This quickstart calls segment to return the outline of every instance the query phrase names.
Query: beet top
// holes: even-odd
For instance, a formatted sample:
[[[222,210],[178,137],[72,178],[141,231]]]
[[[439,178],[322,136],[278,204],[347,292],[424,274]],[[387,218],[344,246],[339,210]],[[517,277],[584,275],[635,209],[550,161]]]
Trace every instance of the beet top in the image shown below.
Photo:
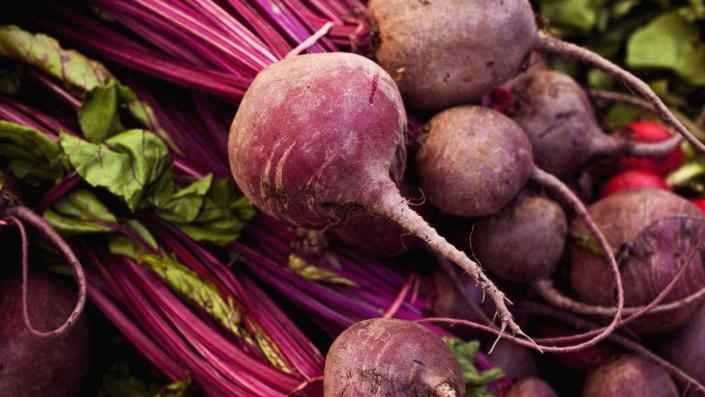
[[[353,396],[383,396],[410,397],[414,396],[459,397],[465,395],[465,384],[461,370],[450,349],[437,335],[420,325],[409,321],[393,319],[371,319],[354,324],[338,336],[331,347],[326,358],[324,381],[324,397]]]

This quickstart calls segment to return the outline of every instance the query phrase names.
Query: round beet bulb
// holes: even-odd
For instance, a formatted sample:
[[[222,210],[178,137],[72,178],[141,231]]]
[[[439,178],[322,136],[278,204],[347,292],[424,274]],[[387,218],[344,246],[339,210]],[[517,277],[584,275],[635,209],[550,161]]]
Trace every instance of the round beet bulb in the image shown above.
[[[59,336],[51,337],[40,337],[32,335],[23,322],[21,291],[21,280],[17,277],[0,280],[0,396],[25,397],[61,397],[77,395],[89,367],[91,330],[87,317],[83,315],[71,328]],[[61,324],[74,307],[76,295],[70,287],[53,276],[41,274],[30,274],[29,281],[28,310],[33,325],[40,330],[50,330]]]
[[[481,264],[494,273],[506,280],[524,283],[530,283],[538,279],[549,277],[553,274],[562,256],[568,227],[566,217],[561,207],[553,201],[547,198],[528,193],[522,194],[496,214],[478,221],[472,231],[472,249]]]
[[[494,347],[489,357],[493,364],[500,368],[510,378],[516,380],[529,377],[533,377],[538,375],[538,369],[531,351],[526,348],[513,343],[502,338]]]
[[[371,319],[354,324],[339,335],[333,343],[326,357],[324,377],[324,397],[355,396],[397,396],[460,397],[465,395],[465,384],[460,368],[451,351],[439,337],[429,330],[414,322],[394,319]]]
[[[684,327],[667,336],[659,344],[659,350],[666,359],[692,376],[701,383],[705,383],[705,306],[701,306],[698,311],[688,322]],[[696,391],[691,391],[684,395],[690,397],[702,396]]]
[[[650,362],[635,356],[627,355],[600,367],[587,378],[581,397],[588,397],[676,397],[680,395],[674,383],[669,374],[659,367]]]
[[[447,213],[458,216],[470,217],[483,216],[495,213],[508,203],[528,181],[533,169],[533,162],[530,143],[520,127],[510,119],[499,112],[486,108],[474,106],[460,106],[445,110],[432,118],[428,124],[428,132],[417,153],[416,158],[420,186],[432,204]]]
[[[684,298],[705,287],[705,271],[700,253],[702,249],[700,240],[705,232],[705,218],[700,210],[685,199],[667,191],[654,189],[644,189],[623,192],[608,196],[589,207],[588,211],[605,235],[612,248],[619,252],[626,306],[638,306],[648,304],[665,288],[688,259],[692,261],[682,278],[665,298],[663,304]],[[573,289],[581,300],[590,304],[608,306],[612,304],[615,290],[613,277],[604,257],[596,253],[586,236],[586,231],[582,222],[576,221],[569,232],[573,239],[569,247],[571,266],[570,280]],[[665,332],[679,327],[689,319],[697,306],[693,303],[663,313],[647,314],[629,325],[638,333],[649,334]]]
[[[671,190],[664,180],[660,175],[644,170],[627,170],[615,175],[605,182],[600,192],[600,197],[605,197],[619,192],[642,189],[656,189]]]

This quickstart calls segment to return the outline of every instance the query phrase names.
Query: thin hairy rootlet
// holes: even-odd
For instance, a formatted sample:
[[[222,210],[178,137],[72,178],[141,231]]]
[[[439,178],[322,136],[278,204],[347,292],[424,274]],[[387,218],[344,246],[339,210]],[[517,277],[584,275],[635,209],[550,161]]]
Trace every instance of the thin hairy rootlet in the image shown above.
[[[405,168],[406,156],[405,134],[406,116],[399,91],[390,76],[374,62],[358,55],[343,53],[329,53],[292,56],[270,66],[258,75],[245,95],[232,124],[229,140],[229,159],[234,178],[241,190],[258,208],[271,216],[294,225],[314,229],[325,229],[346,223],[349,216],[359,211],[384,216],[396,222],[413,235],[423,240],[435,251],[458,265],[472,276],[495,304],[503,328],[508,327],[513,333],[524,335],[508,310],[505,296],[485,275],[479,265],[449,243],[419,215],[411,209],[398,188]]]
[[[407,103],[412,107],[427,110],[437,110],[476,100],[515,76],[526,67],[531,51],[536,50],[566,56],[590,64],[625,84],[652,104],[664,120],[701,152],[705,152],[705,146],[680,122],[646,83],[598,54],[579,46],[557,39],[537,26],[535,15],[528,0],[478,1],[454,0],[432,1],[406,0],[370,0],[367,14],[377,38],[375,55],[382,67],[395,78]]]
[[[326,357],[324,376],[324,397],[355,396],[381,396],[458,397],[465,396],[465,382],[459,365],[449,347],[436,335],[425,327],[410,321],[395,319],[370,319],[352,325],[337,337],[333,343]]]

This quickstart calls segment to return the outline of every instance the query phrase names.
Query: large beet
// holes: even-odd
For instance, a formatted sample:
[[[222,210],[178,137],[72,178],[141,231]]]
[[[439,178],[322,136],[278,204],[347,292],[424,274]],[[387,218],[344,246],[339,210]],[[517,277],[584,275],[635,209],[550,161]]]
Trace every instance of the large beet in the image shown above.
[[[624,356],[616,360],[600,367],[587,378],[581,397],[677,397],[679,394],[669,374],[659,367],[645,360],[635,356]]]
[[[356,396],[415,397],[460,397],[465,395],[465,384],[460,368],[451,351],[440,338],[429,330],[413,322],[394,319],[371,319],[354,324],[338,336],[331,347],[326,358],[324,384],[324,397]]]
[[[21,282],[19,278],[10,278],[0,281],[0,396],[15,397],[65,397],[77,395],[88,368],[91,342],[90,327],[85,314],[66,332],[57,337],[38,337],[31,334],[24,324],[22,317]],[[49,275],[31,274],[29,281],[29,314],[33,325],[40,330],[52,329],[63,322],[66,317],[73,309],[76,296],[69,286]]]
[[[665,303],[680,299],[692,294],[705,286],[705,273],[701,256],[705,219],[698,208],[686,200],[670,192],[656,189],[644,189],[617,193],[600,200],[589,208],[589,212],[605,235],[613,249],[620,252],[622,277],[624,285],[626,306],[638,306],[647,304],[657,296],[673,278],[687,259],[692,260],[686,273],[664,300]],[[585,243],[586,230],[581,221],[577,221],[570,230],[574,239],[570,245],[571,271],[571,286],[582,301],[592,304],[608,306],[613,300],[615,285],[606,260],[589,248],[590,243]],[[695,303],[668,312],[645,316],[637,320],[631,325],[635,331],[646,334],[664,332],[678,327],[687,321],[696,308]]]

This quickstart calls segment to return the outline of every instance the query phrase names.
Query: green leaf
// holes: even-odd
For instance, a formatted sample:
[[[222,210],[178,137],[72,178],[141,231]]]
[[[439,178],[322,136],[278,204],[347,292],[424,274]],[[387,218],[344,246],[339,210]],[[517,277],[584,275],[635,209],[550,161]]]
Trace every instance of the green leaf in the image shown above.
[[[505,376],[502,370],[498,368],[493,368],[485,371],[479,372],[473,363],[480,346],[479,341],[474,341],[464,342],[459,339],[450,337],[444,337],[443,340],[450,348],[459,364],[465,380],[468,397],[491,397],[494,395],[487,389],[487,385]]]
[[[231,181],[224,178],[217,178],[212,181],[210,189],[205,197],[202,207],[198,215],[192,222],[186,223],[173,222],[177,227],[194,239],[201,242],[209,242],[219,245],[225,245],[238,237],[240,232],[254,215],[256,211],[250,201],[236,192]]]
[[[660,15],[645,26],[635,31],[628,40],[626,62],[627,66],[637,68],[659,68],[671,70],[683,78],[696,85],[705,86],[705,43],[700,41],[700,32],[695,23],[687,18],[678,9]]]
[[[134,210],[152,183],[158,179],[170,163],[168,151],[163,141],[153,133],[143,130],[128,130],[112,137],[100,144],[95,144],[67,134],[61,134],[60,144],[74,169],[92,186],[104,188],[123,199],[130,209]]]
[[[84,135],[88,140],[94,143],[99,143],[112,136],[120,132],[124,129],[119,116],[119,110],[121,106],[125,106],[130,101],[134,101],[137,97],[127,87],[121,86],[113,80],[104,85],[97,86],[85,92],[83,101],[78,111],[79,124]]]
[[[6,160],[9,168],[19,179],[27,179],[31,182],[40,181],[56,181],[63,176],[68,167],[59,144],[43,133],[30,128],[0,119],[0,157]]]
[[[117,224],[117,220],[108,208],[101,203],[95,195],[86,189],[75,189],[54,203],[51,208],[45,211],[44,218],[58,231],[62,233],[82,234],[83,233],[101,233],[112,232]]]
[[[560,26],[574,28],[584,32],[588,32],[595,26],[597,19],[597,12],[592,0],[541,0],[540,5],[541,14],[548,19],[552,23]]]
[[[222,296],[216,286],[211,282],[201,278],[194,272],[165,253],[156,254],[149,252],[124,235],[117,235],[110,239],[109,247],[111,253],[129,257],[149,267],[156,273],[173,289],[196,304],[222,323],[224,327],[240,337],[248,334],[241,326],[240,313],[231,297],[226,298]]]
[[[86,57],[76,51],[63,49],[55,39],[43,34],[32,34],[16,26],[0,26],[0,57],[12,59],[35,67],[47,73],[74,88],[85,91],[115,79],[109,71],[100,63]]]
[[[175,223],[187,224],[195,221],[200,213],[204,203],[205,197],[212,185],[213,178],[210,174],[196,181],[184,188],[179,190],[173,178],[173,174],[170,170],[163,174],[162,178],[157,182],[147,198],[151,206],[155,208],[157,214],[165,220]]]

